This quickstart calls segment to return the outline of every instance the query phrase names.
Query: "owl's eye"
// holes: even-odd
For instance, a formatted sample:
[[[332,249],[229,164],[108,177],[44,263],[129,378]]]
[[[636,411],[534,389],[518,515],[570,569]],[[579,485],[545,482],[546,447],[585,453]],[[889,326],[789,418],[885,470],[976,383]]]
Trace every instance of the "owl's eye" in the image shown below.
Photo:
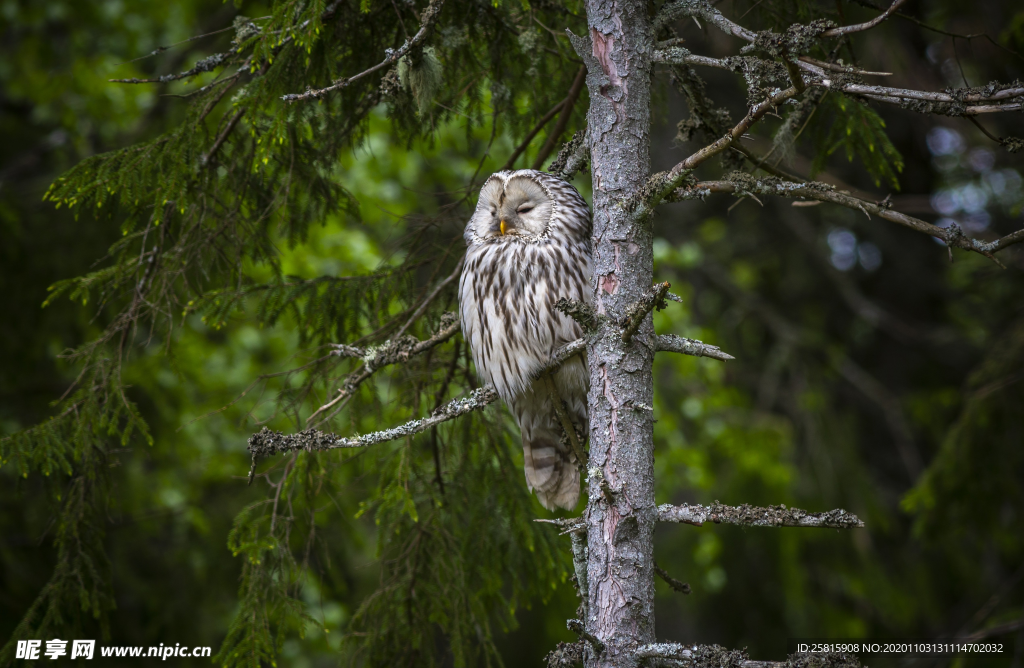
[[[517,213],[522,214],[528,213],[528,212],[532,211],[534,207],[531,205],[527,204],[521,206],[517,209]]]

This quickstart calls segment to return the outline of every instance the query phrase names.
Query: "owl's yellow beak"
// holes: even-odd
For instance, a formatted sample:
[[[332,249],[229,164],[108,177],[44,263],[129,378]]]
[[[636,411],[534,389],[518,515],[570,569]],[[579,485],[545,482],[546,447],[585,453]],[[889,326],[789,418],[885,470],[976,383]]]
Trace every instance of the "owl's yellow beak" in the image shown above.
[[[500,222],[499,230],[500,229],[500,234],[504,235],[506,230],[506,222],[503,218]]]

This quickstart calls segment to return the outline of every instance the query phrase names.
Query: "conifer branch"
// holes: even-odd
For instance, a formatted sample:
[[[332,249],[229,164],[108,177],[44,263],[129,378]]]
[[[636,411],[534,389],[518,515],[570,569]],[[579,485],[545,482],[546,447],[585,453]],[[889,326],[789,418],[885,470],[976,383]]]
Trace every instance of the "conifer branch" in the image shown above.
[[[811,527],[834,528],[861,528],[865,525],[858,517],[842,509],[837,509],[821,513],[812,513],[783,505],[764,507],[754,507],[746,504],[739,506],[727,506],[717,503],[711,505],[685,504],[678,506],[664,504],[658,507],[658,521],[690,524],[698,527],[706,522],[761,527]]]
[[[420,14],[421,27],[411,39],[406,41],[397,49],[387,49],[383,61],[353,76],[336,80],[326,87],[319,89],[308,89],[303,93],[282,95],[281,100],[288,102],[301,101],[311,99],[320,99],[329,92],[339,90],[362,78],[380,70],[393,65],[425,40],[439,16],[444,0],[430,0],[429,4]]]

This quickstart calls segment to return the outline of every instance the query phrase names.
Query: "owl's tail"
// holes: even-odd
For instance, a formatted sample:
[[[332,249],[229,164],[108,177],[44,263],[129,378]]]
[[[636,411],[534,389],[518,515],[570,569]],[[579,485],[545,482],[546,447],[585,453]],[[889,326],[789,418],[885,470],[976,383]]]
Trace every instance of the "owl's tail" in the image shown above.
[[[580,474],[576,455],[572,448],[563,438],[563,431],[545,384],[536,382],[532,388],[516,399],[512,408],[522,433],[525,475],[528,486],[537,496],[541,504],[548,509],[562,508],[570,510],[576,506],[580,495]],[[585,432],[587,427],[585,396],[563,391],[570,420]]]
[[[565,452],[557,439],[562,435],[559,427],[557,432],[546,433],[539,437],[535,434],[533,439],[528,441],[525,436],[523,442],[526,480],[530,489],[535,492],[541,504],[550,511],[559,508],[570,510],[576,507],[580,494],[580,477],[575,455],[572,451]]]

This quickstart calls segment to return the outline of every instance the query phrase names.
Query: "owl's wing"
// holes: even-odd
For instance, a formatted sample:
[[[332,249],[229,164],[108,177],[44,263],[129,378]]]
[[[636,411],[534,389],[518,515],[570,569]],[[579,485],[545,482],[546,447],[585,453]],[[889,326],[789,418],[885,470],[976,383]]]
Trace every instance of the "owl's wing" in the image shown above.
[[[563,430],[555,412],[551,397],[544,382],[536,380],[527,391],[516,397],[510,406],[521,430],[524,455],[524,471],[529,488],[535,492],[542,505],[549,510],[560,508],[571,510],[576,506],[580,495],[580,473],[576,455],[563,437]],[[586,366],[580,356],[564,364],[555,376],[555,384],[572,421],[585,438],[588,430],[586,397]]]

